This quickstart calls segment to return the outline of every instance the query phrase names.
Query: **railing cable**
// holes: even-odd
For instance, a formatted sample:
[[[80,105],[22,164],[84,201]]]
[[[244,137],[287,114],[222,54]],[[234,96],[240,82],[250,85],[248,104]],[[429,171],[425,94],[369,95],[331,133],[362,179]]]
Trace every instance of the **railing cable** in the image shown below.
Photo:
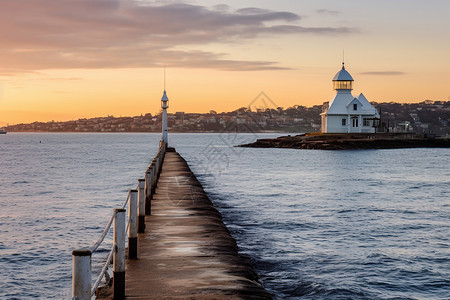
[[[115,215],[114,211],[113,213],[110,218],[110,219],[103,232],[99,238],[94,244],[87,248],[93,253],[94,252],[95,252],[103,241],[110,229],[115,216]]]
[[[103,266],[101,271],[94,284],[91,289],[91,255],[97,250],[104,240],[111,228],[117,214],[123,214],[131,197],[131,190],[130,190],[125,201],[120,209],[115,209],[101,235],[96,242],[87,248],[75,249],[72,254],[74,258],[73,268],[76,276],[73,279],[73,286],[77,286],[77,288],[72,290],[73,299],[79,299],[80,296],[83,299],[87,299],[88,295],[94,296],[102,280],[103,276],[105,276],[107,285],[110,285],[110,279],[108,271],[109,266],[112,262],[114,254],[117,250],[115,245],[113,245]],[[159,149],[156,155],[153,159],[149,167],[158,163],[158,170],[156,172],[160,171],[161,166],[166,150],[166,143],[160,143]],[[127,233],[130,226],[130,219],[128,218],[125,231]],[[83,256],[89,259],[88,260],[84,260]],[[136,189],[136,191],[139,187],[139,183]],[[126,243],[124,240],[122,246]],[[83,274],[89,274],[86,276]]]
[[[114,250],[114,245],[113,245],[110,251],[106,261],[98,277],[91,290],[91,296],[94,296],[97,289],[103,277],[106,273],[108,270],[110,264],[111,264],[113,256]],[[107,284],[109,284],[108,281]]]

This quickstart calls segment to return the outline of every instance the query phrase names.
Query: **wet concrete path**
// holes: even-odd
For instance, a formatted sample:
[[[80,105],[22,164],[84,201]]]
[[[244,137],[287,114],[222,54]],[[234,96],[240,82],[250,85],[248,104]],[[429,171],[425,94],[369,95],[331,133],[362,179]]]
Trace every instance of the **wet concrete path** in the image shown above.
[[[236,243],[223,223],[220,213],[215,209],[199,183],[183,158],[177,152],[167,152],[164,161],[159,181],[152,202],[152,216],[146,216],[146,231],[138,236],[138,260],[127,260],[126,271],[126,299],[271,299],[270,295],[261,286],[252,268],[238,255]]]

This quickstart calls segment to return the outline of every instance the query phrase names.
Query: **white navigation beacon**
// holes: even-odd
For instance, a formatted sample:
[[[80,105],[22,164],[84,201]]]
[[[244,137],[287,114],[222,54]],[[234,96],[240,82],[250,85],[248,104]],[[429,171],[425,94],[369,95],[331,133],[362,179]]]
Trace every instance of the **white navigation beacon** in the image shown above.
[[[162,125],[162,141],[166,143],[168,143],[168,131],[167,114],[168,102],[169,100],[166,93],[165,82],[165,68],[164,71],[164,91],[163,95],[161,99],[161,106],[163,110]]]

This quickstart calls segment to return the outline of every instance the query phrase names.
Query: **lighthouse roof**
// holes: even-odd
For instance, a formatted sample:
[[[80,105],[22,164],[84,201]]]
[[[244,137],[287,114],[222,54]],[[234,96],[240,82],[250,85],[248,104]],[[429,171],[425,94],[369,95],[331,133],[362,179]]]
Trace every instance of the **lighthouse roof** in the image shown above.
[[[346,115],[350,114],[354,112],[352,106],[354,103],[358,104],[358,109],[357,114],[360,114],[364,116],[371,115],[375,117],[379,118],[378,110],[376,110],[362,93],[356,98],[350,93],[338,93],[333,100],[329,101],[329,107],[326,113],[328,115]]]
[[[166,94],[166,93],[165,89],[162,97],[161,100],[162,101],[168,101],[169,100]]]
[[[362,92],[358,97],[358,99],[361,103],[366,109],[369,112],[371,112],[375,114],[375,117],[379,118],[380,117],[377,109],[374,107],[372,105],[363,94]]]
[[[345,69],[345,67],[343,63],[342,69],[334,76],[333,81],[354,81],[351,75]]]

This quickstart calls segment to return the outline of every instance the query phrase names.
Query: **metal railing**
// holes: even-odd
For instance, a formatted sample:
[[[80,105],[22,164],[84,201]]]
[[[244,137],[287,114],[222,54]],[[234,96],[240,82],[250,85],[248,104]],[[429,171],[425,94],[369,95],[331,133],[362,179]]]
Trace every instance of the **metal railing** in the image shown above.
[[[137,258],[137,234],[145,232],[145,215],[151,215],[151,200],[156,188],[157,182],[161,171],[162,165],[167,148],[167,143],[160,141],[159,150],[147,169],[145,173],[145,179],[139,179],[137,188],[129,191],[128,195],[122,207],[114,209],[112,214],[104,230],[96,242],[89,247],[72,250],[72,300],[90,300],[95,294],[104,276],[107,284],[111,279],[108,272],[111,262],[113,263],[113,276],[112,280],[114,299],[125,299],[125,265],[126,235],[128,235],[128,258],[133,259]],[[113,244],[99,275],[92,286],[92,272],[91,265],[92,255],[102,243],[110,230],[113,223]],[[128,204],[128,219],[127,226],[125,226],[125,216],[127,204]]]

